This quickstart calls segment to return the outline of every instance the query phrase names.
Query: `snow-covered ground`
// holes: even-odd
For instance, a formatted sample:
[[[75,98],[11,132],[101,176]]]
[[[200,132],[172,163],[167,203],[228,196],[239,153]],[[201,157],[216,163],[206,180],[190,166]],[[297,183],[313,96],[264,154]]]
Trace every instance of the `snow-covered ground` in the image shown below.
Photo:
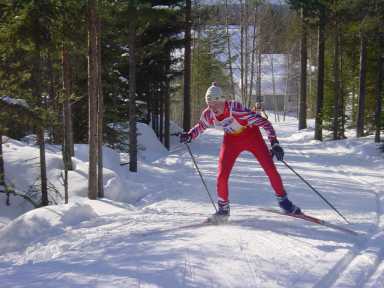
[[[287,121],[274,124],[280,141],[286,152],[285,160],[342,212],[352,224],[348,225],[282,163],[277,164],[290,198],[307,213],[354,230],[362,234],[357,237],[299,220],[262,211],[261,207],[276,207],[276,202],[268,180],[255,159],[248,152],[240,155],[230,178],[231,219],[228,225],[207,226],[197,225],[214,211],[186,148],[175,144],[171,153],[163,150],[148,127],[141,125],[141,144],[152,148],[140,152],[139,173],[129,173],[127,166],[119,166],[119,156],[109,149],[105,149],[105,188],[107,198],[93,201],[87,199],[87,146],[76,146],[75,171],[71,172],[71,204],[52,206],[33,210],[16,217],[31,208],[14,197],[10,198],[12,206],[6,207],[4,195],[0,194],[0,281],[0,287],[214,287],[354,287],[373,288],[384,287],[384,183],[383,179],[384,159],[377,149],[372,137],[323,142],[313,141],[313,128],[296,132],[297,120],[290,117]],[[36,148],[10,139],[4,146],[7,178],[20,190],[24,190],[37,178],[38,172],[34,158],[38,156]],[[211,193],[215,198],[215,180],[219,147],[222,136],[222,131],[211,129],[190,145]],[[59,151],[51,146],[47,154],[50,182],[60,190],[62,164]]]

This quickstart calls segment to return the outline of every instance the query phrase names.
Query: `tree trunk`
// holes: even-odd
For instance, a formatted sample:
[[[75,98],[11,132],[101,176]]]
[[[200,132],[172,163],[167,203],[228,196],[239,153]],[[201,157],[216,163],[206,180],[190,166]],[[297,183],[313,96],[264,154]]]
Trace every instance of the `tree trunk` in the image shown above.
[[[150,84],[150,100],[151,98],[149,105],[150,109],[149,110],[151,122],[152,129],[155,131],[155,112],[154,114],[155,108],[155,96],[156,98],[155,92],[155,88],[153,84]]]
[[[312,104],[312,71],[310,68],[307,74],[307,115],[308,117],[308,113],[312,110],[311,102]],[[308,63],[309,61],[309,66],[311,67],[313,62],[312,61],[312,38],[310,34],[309,37],[307,49],[308,53],[307,58]],[[309,106],[309,110],[308,108]]]
[[[70,139],[71,135],[70,130],[72,129],[70,120],[71,116],[70,99],[71,90],[70,85],[70,68],[68,56],[68,51],[63,42],[62,53],[62,59],[63,81],[63,91],[64,95],[63,110],[63,118],[64,122],[63,126],[64,130],[62,151],[63,155],[64,169],[64,186],[65,194],[64,196],[66,205],[69,201],[68,188],[68,170],[73,170],[72,164],[71,151],[70,147],[71,143]]]
[[[225,1],[226,15],[226,31],[227,41],[228,57],[229,61],[228,61],[230,77],[231,85],[231,90],[233,99],[235,99],[235,94],[236,94],[235,90],[235,86],[233,74],[232,60],[232,56],[231,41],[229,30],[228,13],[228,0]]]
[[[356,132],[356,136],[361,138],[364,134],[364,122],[365,112],[366,84],[366,74],[367,52],[367,39],[366,35],[362,32],[361,33],[360,61],[359,84],[359,92],[357,120]]]
[[[145,93],[146,97],[145,97],[147,104],[147,109],[145,119],[145,120],[148,125],[151,121],[151,112],[152,108],[151,107],[152,103],[151,96],[151,85],[148,85],[148,86],[145,91]]]
[[[136,96],[135,98],[136,90],[136,53],[135,49],[136,33],[136,24],[134,18],[130,23],[128,29],[128,34],[129,58],[129,113],[129,153],[130,159],[129,164],[129,168],[131,172],[137,172],[137,138],[136,115]]]
[[[7,191],[5,183],[5,171],[3,153],[2,138],[3,136],[1,132],[0,133],[0,192],[4,192],[5,193]],[[8,192],[6,195],[6,206],[10,206],[10,196]]]
[[[47,178],[46,164],[45,151],[44,131],[43,127],[38,127],[37,135],[37,139],[40,149],[40,164],[41,184],[42,199],[41,204],[43,206],[47,206],[48,204],[48,199]]]
[[[64,97],[63,106],[60,105],[60,99],[54,100],[53,108],[55,112],[60,113],[59,110],[62,110],[64,126],[62,130],[61,124],[59,129],[55,129],[59,131],[55,133],[55,137],[59,142],[57,143],[63,143],[68,147],[66,147],[69,158],[74,156],[74,137],[72,115],[72,105],[71,101],[72,87],[72,73],[69,49],[64,40],[62,44],[62,64],[62,76],[63,80],[62,84]],[[67,163],[69,164],[68,169],[73,170],[71,161]],[[51,85],[54,86],[53,71],[52,76]],[[54,90],[50,93],[54,96]]]
[[[245,97],[244,88],[245,84],[244,73],[244,41],[244,13],[243,11],[244,9],[242,0],[240,0],[240,83],[241,87],[240,92],[241,90],[241,100],[244,104]]]
[[[343,41],[342,34],[339,33],[339,42],[340,60],[339,62],[341,79],[340,84],[340,96],[341,94],[340,101],[340,106],[341,112],[340,110],[341,117],[340,122],[339,139],[344,139],[346,138],[345,134],[346,120],[346,104],[347,92],[345,91],[345,87],[343,78],[344,72],[343,67],[344,69],[343,45],[342,47]]]
[[[158,138],[159,138],[160,134],[160,120],[159,122],[160,116],[160,94],[159,87],[161,86],[158,86],[156,91],[155,108],[155,131]]]
[[[256,40],[257,34],[256,36],[257,30],[256,31],[257,21],[257,9],[256,7],[254,11],[253,28],[252,49],[251,60],[251,66],[250,85],[249,92],[250,98],[252,98],[253,92],[253,86],[255,70],[255,63],[256,45]],[[251,106],[251,102],[250,105],[248,106]]]
[[[325,25],[325,9],[323,6],[320,10],[320,14],[318,28],[318,66],[317,85],[316,108],[315,131],[314,139],[321,141],[323,140],[322,132],[323,120],[323,113],[324,91],[324,65],[325,39],[324,35]]]
[[[278,101],[276,95],[275,74],[274,63],[274,59],[273,54],[271,54],[269,55],[271,66],[272,92],[272,99],[274,114],[275,122],[279,122],[280,120],[278,113]]]
[[[65,167],[69,170],[72,170],[72,162],[71,155],[72,157],[71,149],[71,145],[74,141],[71,141],[71,135],[73,135],[71,132],[72,129],[70,120],[72,116],[70,102],[71,89],[70,74],[70,68],[68,50],[65,46],[65,43],[63,43],[62,54],[62,59],[63,81],[63,86],[64,100],[63,104],[64,132],[63,158]]]
[[[262,98],[261,91],[261,85],[262,77],[261,70],[261,66],[262,58],[261,60],[262,54],[261,47],[258,47],[257,68],[257,82],[256,80],[257,86],[257,101],[260,102],[262,101],[261,96]]]
[[[380,142],[380,132],[382,127],[381,120],[382,101],[383,99],[383,87],[382,82],[384,81],[383,77],[384,71],[384,48],[383,50],[384,42],[384,35],[380,35],[380,44],[381,49],[378,61],[378,66],[376,90],[376,100],[375,121],[376,126],[375,131],[375,142]]]
[[[162,144],[163,143],[164,121],[164,98],[165,96],[164,91],[164,87],[161,83],[160,87],[159,96],[159,140]]]
[[[288,101],[289,93],[288,95],[290,76],[290,54],[288,51],[287,56],[287,61],[286,72],[287,70],[285,85],[284,101],[283,116],[283,121],[285,121],[288,107]]]
[[[199,76],[200,73],[201,53],[200,45],[201,41],[201,20],[200,13],[198,13],[197,18],[197,25],[195,25],[195,34],[192,40],[192,47],[194,47],[192,54],[192,69],[191,73],[192,77],[191,82],[191,120],[193,124],[200,118],[201,108],[199,104],[199,99],[201,96],[201,80]],[[199,9],[199,7],[196,8]],[[228,38],[227,41],[228,43]]]
[[[337,20],[336,21],[334,35],[334,61],[333,65],[334,79],[334,90],[335,96],[334,100],[333,123],[333,140],[337,140],[340,139],[340,132],[339,134],[341,112],[342,111],[341,107],[341,103],[340,74],[340,39],[339,35],[340,33],[338,25]]]
[[[69,145],[70,151],[69,151],[71,156],[73,157],[75,156],[74,139],[73,121],[72,112],[72,103],[69,103],[69,112],[70,118],[69,116],[68,123],[70,128],[68,133],[69,139]]]
[[[68,204],[69,202],[69,194],[68,190],[69,192],[68,182],[69,184],[68,179],[68,168],[65,162],[64,163],[64,182],[63,180],[64,184],[64,196],[65,202],[63,203]]]
[[[352,104],[352,115],[351,119],[352,123],[356,123],[357,119],[357,86],[356,81],[353,81],[351,90],[352,96],[352,100],[351,98]],[[353,48],[351,58],[351,65],[352,75],[349,77],[355,77],[358,73],[358,66],[359,64],[357,58],[357,54]],[[353,40],[355,44],[358,40],[358,36],[354,35]]]
[[[60,109],[57,104],[59,102],[57,99],[55,84],[55,74],[53,66],[52,55],[54,52],[52,48],[47,50],[47,63],[48,83],[49,105],[48,103],[49,107],[53,111],[55,115],[60,115]],[[61,131],[61,127],[58,129],[57,125],[53,122],[48,125],[50,125],[49,130],[49,135],[50,143],[59,144],[57,143],[62,143],[62,138],[57,138],[57,136],[61,136],[61,132],[57,134],[57,130]]]
[[[104,112],[104,104],[102,84],[102,65],[101,42],[101,21],[99,15],[97,18],[97,63],[98,81],[97,79],[98,93],[97,97],[98,99],[98,115],[97,119],[98,141],[97,139],[98,145],[98,174],[97,172],[98,178],[98,197],[102,198],[104,197],[103,174],[103,134]]]
[[[164,142],[165,146],[169,151],[170,149],[170,106],[169,83],[169,79],[167,78],[165,83],[165,87],[164,96],[165,94],[164,103],[165,101],[164,110],[165,119],[164,136]],[[165,72],[167,76],[169,72],[168,66],[169,68],[170,64],[166,64],[166,67]]]
[[[191,37],[192,19],[191,15],[192,11],[192,5],[191,0],[186,0],[186,4],[185,27],[185,41],[184,64],[184,94],[183,127],[184,131],[188,131],[191,127],[191,42],[192,44]]]
[[[44,132],[44,128],[43,121],[40,121],[37,128],[36,134],[40,152],[40,167],[41,189],[42,196],[41,205],[46,207],[48,204],[48,192],[47,183],[46,164],[45,151]],[[41,53],[41,47],[39,42],[38,37],[35,37],[35,43],[34,43],[36,47],[35,64],[32,69],[32,73],[33,83],[32,93],[37,105],[45,105],[41,101],[42,87],[41,89],[42,81]]]
[[[307,128],[306,118],[307,96],[307,30],[307,26],[305,18],[306,14],[304,9],[302,9],[301,14],[302,19],[301,26],[302,24],[301,39],[301,60],[300,58],[301,66],[300,91],[299,120],[299,130]]]
[[[152,105],[152,127],[157,137],[158,135],[158,87],[153,86],[153,95],[152,100],[153,98]]]
[[[2,143],[2,133],[0,133],[0,186],[2,186],[3,190],[5,187],[5,172],[4,165]]]
[[[249,8],[247,0],[245,0],[244,5],[244,21],[245,33],[244,42],[245,46],[244,51],[244,58],[243,56],[244,64],[244,100],[243,104],[249,107],[250,103],[250,96],[248,93],[249,70],[249,42],[248,38],[249,32],[249,19],[248,8]]]
[[[97,63],[97,14],[97,0],[88,0],[88,47],[88,86],[89,108],[89,166],[88,195],[89,199],[96,199],[98,194],[97,175],[97,134],[97,99],[98,89],[97,84],[98,80]]]

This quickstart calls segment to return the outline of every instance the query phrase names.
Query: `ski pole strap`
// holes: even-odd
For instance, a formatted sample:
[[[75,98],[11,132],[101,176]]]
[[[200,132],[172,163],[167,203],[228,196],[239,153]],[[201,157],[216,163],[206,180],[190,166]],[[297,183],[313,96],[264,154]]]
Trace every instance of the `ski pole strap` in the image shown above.
[[[186,146],[191,157],[195,167],[205,188],[206,191],[216,212],[218,211],[213,199],[210,193],[207,185],[205,181],[194,157],[189,145],[187,144],[189,143],[185,143]]]
[[[350,223],[335,207],[323,196],[322,196],[320,192],[319,192],[308,182],[298,173],[289,165],[283,160],[280,161],[283,162],[287,168],[288,168],[295,174],[306,184],[323,200],[340,216],[341,216],[346,223],[350,224]]]

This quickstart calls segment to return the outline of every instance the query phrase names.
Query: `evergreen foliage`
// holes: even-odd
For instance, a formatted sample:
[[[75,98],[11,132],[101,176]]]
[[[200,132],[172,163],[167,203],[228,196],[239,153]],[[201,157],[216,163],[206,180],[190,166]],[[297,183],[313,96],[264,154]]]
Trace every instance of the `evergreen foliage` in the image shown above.
[[[0,95],[14,95],[25,100],[36,108],[45,107],[48,123],[54,124],[60,122],[61,115],[62,93],[61,49],[63,45],[69,48],[72,78],[72,104],[75,142],[87,142],[87,82],[86,1],[62,1],[56,0],[34,1],[15,1],[7,0],[1,5],[0,44]],[[169,1],[101,1],[100,10],[102,21],[102,75],[106,109],[105,122],[128,121],[128,97],[129,82],[128,69],[127,28],[131,19],[132,8],[134,7],[138,23],[137,38],[137,100],[142,100],[152,107],[159,97],[158,90],[180,73],[180,69],[174,69],[175,60],[170,57],[171,52],[182,46],[183,42],[178,36],[182,30],[181,15],[182,1],[178,0]],[[145,108],[138,117],[143,121],[149,121],[149,114]],[[40,97],[33,96],[36,82],[40,88]],[[156,5],[163,5],[158,8],[151,8]],[[169,5],[168,9],[162,6]],[[36,67],[42,68],[37,71]]]
[[[223,92],[227,99],[233,99],[234,97],[231,92],[230,85],[230,80],[228,74],[225,70],[226,64],[218,60],[223,52],[224,53],[223,47],[225,47],[223,41],[225,41],[225,31],[217,27],[205,30],[206,34],[196,39],[192,53],[192,99],[193,107],[192,120],[196,122],[200,117],[201,110],[206,106],[205,99],[205,92],[214,80],[219,84],[223,91]]]
[[[3,0],[0,4],[0,95],[9,95],[24,99],[44,118],[52,142],[60,143],[63,98],[61,52],[63,46],[68,47],[71,70],[71,97],[75,142],[86,142],[88,121],[87,94],[87,28],[86,1],[34,0]],[[129,118],[129,58],[127,29],[134,18],[137,24],[136,37],[136,97],[139,121],[151,122],[160,139],[165,132],[161,130],[165,96],[171,92],[173,103],[180,98],[181,76],[183,72],[182,57],[173,57],[183,47],[184,11],[185,0],[135,0],[121,1],[100,1],[102,56],[102,76],[105,105],[105,123],[124,122]],[[384,1],[342,0],[333,1],[323,0],[288,0],[289,7],[297,11],[305,8],[309,32],[310,63],[314,69],[308,103],[313,117],[316,104],[315,98],[316,50],[315,42],[320,9],[326,9],[325,76],[324,128],[333,129],[335,100],[334,63],[334,35],[336,21],[339,27],[341,52],[339,57],[341,92],[343,103],[343,114],[339,120],[339,126],[343,129],[356,126],[358,103],[360,32],[368,38],[365,112],[364,117],[366,134],[372,132],[377,126],[375,110],[377,106],[378,60],[383,53],[381,42],[384,32]],[[232,2],[227,10],[224,1],[217,5],[193,6],[193,18],[194,40],[192,52],[192,85],[191,89],[193,114],[194,119],[204,104],[203,97],[206,89],[213,80],[218,81],[229,94],[228,63],[220,63],[220,53],[226,53],[225,14],[228,10],[229,25],[239,25],[240,5]],[[290,19],[291,26],[275,30],[263,38],[262,44],[266,43],[277,51],[292,51],[293,47],[297,47],[299,21],[287,12],[286,7],[272,5],[270,11],[263,16],[270,19],[271,26],[282,25],[273,18]],[[247,1],[248,9],[253,9],[258,5],[268,5],[262,1]],[[108,142],[114,142],[113,131],[105,129]],[[383,113],[381,113],[379,125],[383,125]],[[265,23],[261,30],[269,31]],[[20,131],[20,137],[29,131]]]
[[[338,137],[342,138],[344,128],[356,127],[358,111],[359,93],[359,68],[360,38],[363,34],[367,39],[367,59],[366,82],[363,84],[366,92],[364,115],[363,121],[365,133],[372,133],[377,124],[375,120],[376,94],[377,89],[378,59],[382,52],[380,38],[384,31],[383,1],[354,1],[340,0],[336,1],[318,0],[305,1],[297,0],[288,0],[290,7],[298,11],[303,8],[307,11],[309,27],[313,27],[312,33],[316,33],[314,28],[318,25],[319,8],[324,7],[326,11],[325,74],[325,86],[323,114],[324,128],[334,130],[336,122],[340,133]],[[336,103],[335,80],[335,61],[339,62],[340,83],[342,108],[339,119],[335,122],[335,116],[334,111]],[[335,32],[339,35],[341,52],[336,61],[335,59]]]

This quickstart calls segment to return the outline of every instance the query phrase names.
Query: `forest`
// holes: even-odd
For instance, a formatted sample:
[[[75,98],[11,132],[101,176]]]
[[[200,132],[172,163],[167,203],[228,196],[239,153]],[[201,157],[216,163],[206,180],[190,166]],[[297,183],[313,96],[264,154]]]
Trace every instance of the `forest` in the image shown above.
[[[170,127],[173,122],[186,131],[199,119],[201,110],[205,107],[204,94],[211,82],[217,81],[228,98],[237,100],[249,107],[260,101],[282,121],[291,112],[299,118],[298,130],[307,128],[307,119],[315,118],[314,139],[320,141],[344,139],[346,129],[355,129],[357,138],[375,134],[375,142],[381,142],[384,121],[383,106],[384,42],[384,0],[289,0],[285,1],[239,0],[194,1],[190,0],[87,0],[2,0],[0,7],[0,192],[9,193],[13,188],[6,183],[2,151],[2,135],[21,140],[28,135],[35,135],[34,141],[40,148],[40,180],[41,198],[36,205],[49,205],[45,150],[45,143],[55,144],[61,147],[65,172],[64,185],[68,191],[68,171],[73,170],[74,143],[89,144],[89,199],[103,197],[102,171],[103,167],[102,150],[103,145],[129,153],[129,171],[137,172],[137,122],[149,123],[166,149],[170,148]]]

